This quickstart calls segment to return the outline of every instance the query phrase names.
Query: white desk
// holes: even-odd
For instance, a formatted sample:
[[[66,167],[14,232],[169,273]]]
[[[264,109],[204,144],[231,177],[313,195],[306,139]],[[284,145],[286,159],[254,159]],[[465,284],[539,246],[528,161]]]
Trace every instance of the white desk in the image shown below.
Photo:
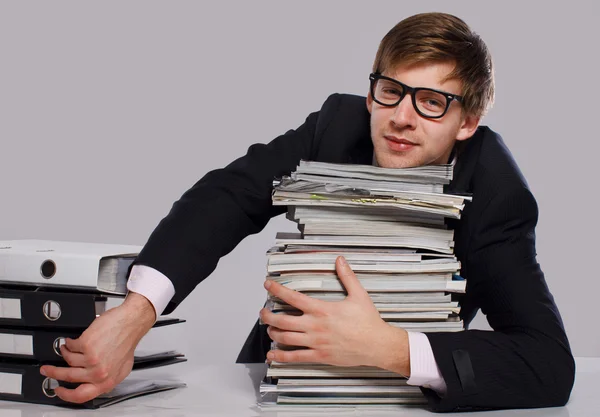
[[[265,372],[265,365],[195,366],[189,362],[155,370],[143,371],[149,375],[177,377],[187,383],[188,387],[132,399],[100,410],[74,410],[57,407],[0,401],[0,417],[37,417],[114,416],[146,416],[151,417],[184,416],[238,417],[253,416],[284,417],[298,417],[307,415],[326,416],[433,416],[434,414],[421,407],[415,408],[399,407],[389,411],[357,409],[312,411],[262,411],[256,406],[258,385]],[[600,358],[578,358],[576,380],[569,404],[565,407],[540,409],[495,411],[479,414],[488,417],[497,416],[584,417],[600,416]],[[456,413],[447,415],[473,416],[477,414]]]

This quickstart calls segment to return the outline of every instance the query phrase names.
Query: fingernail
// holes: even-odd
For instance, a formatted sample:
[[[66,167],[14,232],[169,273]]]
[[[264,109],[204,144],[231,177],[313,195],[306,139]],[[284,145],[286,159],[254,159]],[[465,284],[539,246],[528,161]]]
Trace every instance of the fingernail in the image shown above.
[[[271,360],[273,360],[275,356],[276,355],[272,352],[268,352],[267,354],[267,358]]]
[[[267,289],[269,289],[272,283],[271,280],[266,280],[264,286]]]
[[[44,368],[40,368],[40,374],[44,376],[48,376],[46,374],[46,370]]]
[[[340,263],[342,266],[346,266],[348,265],[346,260],[345,257],[341,256],[338,258],[340,259]]]

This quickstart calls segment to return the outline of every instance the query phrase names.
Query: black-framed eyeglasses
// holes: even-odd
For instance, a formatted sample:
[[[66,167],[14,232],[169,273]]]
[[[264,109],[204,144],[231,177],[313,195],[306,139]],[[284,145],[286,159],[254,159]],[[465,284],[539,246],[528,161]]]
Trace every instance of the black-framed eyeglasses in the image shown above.
[[[382,75],[378,73],[372,73],[369,75],[370,83],[370,89],[373,100],[382,106],[393,107],[398,105],[409,92],[411,96],[413,106],[419,115],[426,118],[437,119],[445,115],[453,100],[462,103],[463,97],[458,95],[453,94],[433,89],[420,87],[411,87],[397,80]]]

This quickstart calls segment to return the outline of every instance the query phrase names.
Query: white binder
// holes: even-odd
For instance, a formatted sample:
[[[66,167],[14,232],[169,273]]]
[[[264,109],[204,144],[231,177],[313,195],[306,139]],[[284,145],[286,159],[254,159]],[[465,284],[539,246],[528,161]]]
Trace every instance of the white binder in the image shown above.
[[[31,240],[14,240],[12,241],[0,241],[0,284],[19,284],[55,287],[68,287],[86,289],[92,289],[113,294],[125,294],[128,268],[142,248],[141,246],[57,241]]]

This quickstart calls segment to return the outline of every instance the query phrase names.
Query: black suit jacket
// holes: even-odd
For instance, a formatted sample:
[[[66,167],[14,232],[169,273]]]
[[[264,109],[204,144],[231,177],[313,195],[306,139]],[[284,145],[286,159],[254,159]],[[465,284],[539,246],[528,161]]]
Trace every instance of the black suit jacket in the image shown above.
[[[447,191],[454,193],[473,193],[473,202],[466,206],[461,220],[450,222],[455,230],[455,252],[462,265],[461,273],[467,280],[467,291],[460,299],[462,319],[468,324],[480,308],[495,331],[468,330],[456,333],[427,333],[437,363],[447,385],[447,393],[442,399],[431,390],[422,388],[432,409],[438,411],[556,406],[566,404],[573,384],[575,366],[560,315],[536,258],[535,231],[538,214],[536,202],[509,151],[499,136],[487,127],[480,127],[472,137],[459,145],[454,177]],[[219,259],[228,253],[246,236],[261,231],[271,218],[284,212],[285,208],[271,205],[272,180],[294,171],[300,159],[339,163],[371,164],[373,153],[369,127],[369,115],[364,97],[334,94],[327,99],[320,111],[310,114],[303,125],[280,136],[269,143],[252,145],[245,155],[224,168],[209,172],[178,200],[152,234],[136,262],[159,270],[173,281],[176,292],[165,313],[170,312],[215,268]],[[269,341],[264,329],[256,325],[237,360],[248,362],[264,360]]]

